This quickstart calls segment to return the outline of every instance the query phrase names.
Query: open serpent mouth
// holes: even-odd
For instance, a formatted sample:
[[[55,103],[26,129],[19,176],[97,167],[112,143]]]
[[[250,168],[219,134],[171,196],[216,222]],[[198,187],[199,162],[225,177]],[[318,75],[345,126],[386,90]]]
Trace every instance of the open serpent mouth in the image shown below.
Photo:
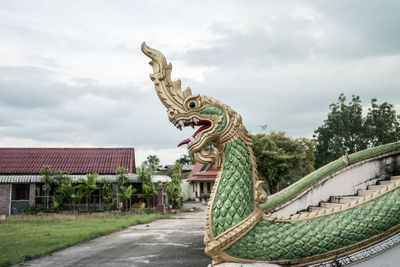
[[[175,125],[180,131],[183,127],[192,126],[190,127],[195,128],[195,126],[200,126],[200,127],[191,137],[184,140],[179,143],[178,146],[179,147],[187,143],[189,147],[195,140],[197,140],[200,135],[201,132],[211,127],[212,123],[210,121],[206,120],[202,120],[195,117],[194,117],[190,119],[181,119],[176,122]]]

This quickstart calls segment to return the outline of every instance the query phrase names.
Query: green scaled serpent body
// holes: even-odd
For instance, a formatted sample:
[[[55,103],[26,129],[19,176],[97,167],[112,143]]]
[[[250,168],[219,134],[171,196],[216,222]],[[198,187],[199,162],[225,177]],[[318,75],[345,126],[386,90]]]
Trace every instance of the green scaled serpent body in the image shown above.
[[[249,151],[243,141],[239,139],[227,145],[224,152],[225,159],[220,184],[219,183],[218,193],[215,197],[212,208],[212,224],[214,235],[219,235],[242,221],[253,212],[253,187],[252,168]]]
[[[325,254],[334,251],[347,250],[351,246],[370,239],[382,233],[389,231],[400,224],[400,187],[387,192],[380,197],[349,209],[322,217],[306,220],[284,221],[268,221],[261,217],[253,228],[224,251],[232,259],[242,259],[242,262],[251,261],[272,262],[286,264],[295,264],[297,260]],[[239,139],[227,145],[224,152],[225,158],[222,168],[222,173],[212,206],[212,223],[214,235],[219,235],[240,222],[241,216],[245,214],[249,215],[252,211],[252,193],[246,185],[253,185],[252,167],[247,164],[252,162],[248,148],[244,148],[244,143]],[[265,210],[269,210],[284,203],[297,194],[324,177],[346,167],[346,163],[342,158],[323,167],[304,178],[295,185],[273,196],[261,205]],[[354,163],[385,153],[396,151],[400,148],[400,143],[394,143],[353,154],[348,157]],[[239,159],[239,163],[231,159]],[[243,170],[244,166],[247,166],[247,171]],[[245,193],[249,194],[246,199]]]
[[[399,205],[395,205],[400,196],[400,188],[392,192],[385,195],[378,199],[352,209],[350,209],[324,217],[306,220],[291,222],[271,222],[261,219],[251,231],[226,250],[226,253],[231,256],[250,260],[271,261],[282,261],[286,260],[299,259],[325,253],[352,245],[367,239],[386,231],[399,224],[400,220],[400,210]]]
[[[143,43],[142,50],[151,60],[150,64],[155,72],[149,76],[154,83],[157,95],[167,110],[168,118],[177,129],[189,126],[200,127],[191,137],[182,141],[180,145],[186,144],[196,160],[205,163],[212,163],[219,170],[208,205],[204,242],[206,247],[205,252],[214,259],[214,264],[225,262],[238,262],[245,263],[262,262],[301,266],[335,258],[371,246],[400,231],[400,179],[372,194],[328,211],[278,216],[278,212],[287,205],[294,203],[304,194],[315,189],[316,185],[323,183],[328,179],[334,180],[336,173],[347,172],[354,166],[362,166],[364,162],[394,155],[400,159],[400,142],[385,145],[345,156],[317,170],[276,194],[269,196],[262,190],[262,183],[258,179],[257,168],[250,138],[240,116],[228,106],[207,96],[193,95],[190,88],[182,91],[180,81],[171,81],[172,64],[168,64],[163,54]]]

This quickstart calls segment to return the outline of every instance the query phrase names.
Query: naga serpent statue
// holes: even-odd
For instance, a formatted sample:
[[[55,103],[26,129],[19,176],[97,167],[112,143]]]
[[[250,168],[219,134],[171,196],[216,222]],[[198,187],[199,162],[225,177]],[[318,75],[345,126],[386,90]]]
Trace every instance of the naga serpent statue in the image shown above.
[[[311,200],[318,188],[335,190],[334,181],[338,179],[340,184],[353,181],[348,176],[340,179],[343,175],[377,162],[382,165],[400,165],[400,142],[384,145],[345,156],[322,167],[281,191],[269,196],[263,191],[262,182],[258,180],[257,168],[251,140],[240,115],[226,105],[210,97],[192,94],[191,89],[181,90],[181,81],[171,81],[172,64],[168,64],[163,54],[143,43],[141,49],[151,60],[150,64],[155,72],[149,76],[154,83],[158,97],[167,109],[168,118],[174,126],[180,129],[187,126],[200,126],[191,137],[183,141],[179,145],[187,144],[196,161],[203,163],[213,163],[218,172],[208,204],[206,222],[206,230],[204,239],[205,253],[213,258],[214,264],[225,262],[252,263],[258,262],[302,266],[334,259],[367,248],[399,233],[400,227],[400,180],[396,179],[392,182],[382,186],[373,193],[358,197],[356,201],[349,202],[318,211],[304,211],[314,201],[320,201],[327,197],[322,192],[318,200]],[[213,149],[204,149],[209,142],[215,145]],[[367,185],[373,185],[370,179],[362,182]],[[395,159],[387,163],[387,157]],[[353,184],[350,188],[358,188]]]

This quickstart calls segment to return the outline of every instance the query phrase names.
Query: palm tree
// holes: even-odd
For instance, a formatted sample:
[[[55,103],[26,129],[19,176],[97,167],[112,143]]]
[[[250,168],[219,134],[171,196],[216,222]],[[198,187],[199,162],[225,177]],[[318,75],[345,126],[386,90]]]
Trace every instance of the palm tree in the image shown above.
[[[182,191],[181,192],[182,176],[182,166],[180,163],[176,163],[173,169],[173,173],[171,177],[171,182],[168,182],[166,186],[166,190],[168,197],[169,202],[171,202],[172,206],[172,208],[180,208],[181,204],[179,200],[179,197]]]
[[[143,192],[146,199],[147,204],[147,208],[150,208],[150,197],[156,193],[155,187],[153,183],[146,183],[148,184],[143,183],[142,186]]]
[[[75,188],[73,184],[72,183],[72,179],[68,178],[65,182],[62,183],[58,191],[63,196],[64,202],[65,203],[70,203],[72,200],[73,199],[72,196],[74,193]]]
[[[110,208],[112,203],[113,197],[113,187],[111,181],[104,177],[100,179],[99,184],[100,195],[102,196],[102,201],[103,205],[106,204],[107,204],[107,208],[111,209]]]
[[[74,187],[75,193],[71,195],[71,197],[75,203],[76,205],[76,203],[80,204],[82,200],[85,195],[85,191],[83,187],[84,187],[83,184],[79,184]],[[78,210],[80,210],[79,206],[78,205]]]
[[[125,167],[122,166],[120,167],[116,170],[116,175],[118,175],[118,182],[120,187],[126,185],[128,181],[128,175],[127,177],[128,171]]]
[[[53,171],[51,166],[45,165],[40,171],[40,175],[43,175],[42,180],[44,183],[43,189],[45,190],[46,198],[46,209],[49,209],[49,193],[52,187],[53,181],[54,171]]]
[[[160,159],[155,155],[150,155],[147,157],[147,161],[146,161],[151,170],[152,174],[154,172],[160,163]]]
[[[136,169],[137,175],[138,173],[139,178],[143,184],[146,184],[151,183],[151,176],[150,171],[146,164],[144,163],[143,163]]]
[[[67,175],[69,175],[69,172],[61,170],[57,170],[59,171],[53,173],[53,181],[54,191],[59,191],[60,188],[63,184],[68,183],[69,178],[70,179]]]
[[[54,195],[53,198],[53,203],[52,203],[54,208],[57,210],[61,209],[64,206],[65,200],[63,195]]]
[[[92,173],[94,174],[87,174],[86,176],[87,178],[84,182],[84,186],[83,188],[86,196],[86,200],[87,210],[91,209],[90,208],[90,197],[94,190],[98,189],[97,184],[97,177],[100,176],[96,173]]]
[[[126,204],[125,207],[126,212],[128,208],[128,199],[129,201],[129,205],[131,208],[131,197],[136,191],[136,189],[131,186],[133,185],[128,185],[130,186],[122,186],[121,189],[122,192],[119,195],[124,199]]]

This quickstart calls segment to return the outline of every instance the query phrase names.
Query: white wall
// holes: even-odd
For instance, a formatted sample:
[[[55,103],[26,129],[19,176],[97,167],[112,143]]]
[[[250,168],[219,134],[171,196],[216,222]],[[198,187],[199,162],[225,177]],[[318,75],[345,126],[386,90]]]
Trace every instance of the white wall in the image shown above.
[[[281,208],[277,211],[278,216],[290,215],[294,214],[298,211],[306,209],[310,206],[318,206],[321,201],[327,202],[331,196],[348,196],[357,194],[357,189],[366,189],[368,185],[374,185],[379,180],[381,180],[387,177],[387,171],[391,171],[396,162],[400,163],[400,156],[398,155],[365,162],[359,164],[351,165],[347,168],[332,175],[325,181],[320,183],[310,190],[297,198],[288,205]]]
[[[183,181],[182,179],[181,189],[184,193],[184,201],[188,200],[190,197],[190,191],[191,187],[189,181],[185,179]]]

